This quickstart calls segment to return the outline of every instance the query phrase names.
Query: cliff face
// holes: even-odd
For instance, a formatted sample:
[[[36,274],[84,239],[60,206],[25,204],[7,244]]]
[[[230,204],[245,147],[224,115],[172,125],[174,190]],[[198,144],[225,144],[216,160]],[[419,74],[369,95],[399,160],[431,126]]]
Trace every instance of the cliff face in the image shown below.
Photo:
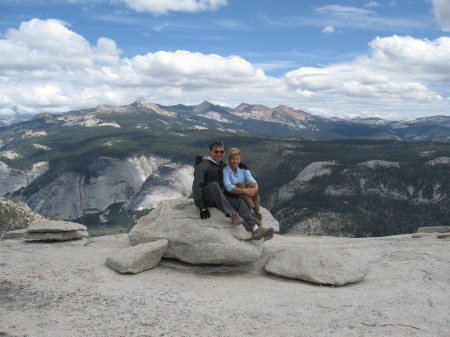
[[[189,196],[192,191],[192,184],[194,171],[192,166],[188,165],[178,165],[174,163],[169,163],[160,166],[156,169],[146,178],[139,191],[127,201],[126,205],[127,209],[138,210],[155,208],[161,201],[169,199],[175,199],[184,196]]]
[[[281,187],[271,198],[271,209],[280,223],[281,233],[315,235],[352,236],[360,237],[392,235],[415,231],[418,227],[434,225],[445,225],[449,216],[449,199],[448,170],[450,158],[440,157],[421,164],[415,164],[377,160],[373,160],[351,165],[344,165],[334,161],[312,163],[303,169],[293,180]]]
[[[0,195],[2,196],[15,191],[22,187],[25,187],[38,177],[44,173],[48,170],[48,162],[39,162],[34,164],[31,170],[23,170],[11,168],[7,165],[0,161]]]
[[[123,160],[102,157],[95,160],[88,166],[90,177],[75,173],[65,173],[37,192],[24,200],[34,212],[55,216],[62,219],[75,219],[87,214],[100,212],[105,210],[111,204],[130,201],[130,209],[141,209],[145,207],[153,207],[157,200],[169,196],[189,196],[190,192],[190,187],[193,177],[193,169],[188,166],[181,166],[170,162],[170,160],[158,157],[134,157]],[[168,175],[163,175],[160,179],[165,187],[163,192],[158,191],[154,186],[142,187],[148,177],[158,177],[163,167],[169,167],[172,173]],[[174,175],[184,184],[176,184],[170,179]],[[167,179],[170,183],[164,183]]]

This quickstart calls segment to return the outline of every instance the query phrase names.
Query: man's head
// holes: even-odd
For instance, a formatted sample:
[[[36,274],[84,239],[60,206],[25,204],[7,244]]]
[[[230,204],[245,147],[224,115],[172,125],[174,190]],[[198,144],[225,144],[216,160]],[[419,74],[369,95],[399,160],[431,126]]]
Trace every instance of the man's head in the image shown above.
[[[223,141],[219,141],[221,140],[210,143],[209,150],[210,148],[209,154],[212,159],[219,163],[222,161],[226,150]]]

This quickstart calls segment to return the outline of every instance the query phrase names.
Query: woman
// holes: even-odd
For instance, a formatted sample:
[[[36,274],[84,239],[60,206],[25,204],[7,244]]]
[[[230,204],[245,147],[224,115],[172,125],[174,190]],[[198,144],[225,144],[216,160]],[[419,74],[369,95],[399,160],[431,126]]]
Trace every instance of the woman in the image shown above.
[[[258,184],[245,164],[241,163],[241,151],[236,148],[231,148],[228,158],[228,165],[224,168],[223,173],[224,186],[227,191],[243,199],[254,213],[255,218],[261,226],[262,216],[260,212],[260,198],[258,192]]]

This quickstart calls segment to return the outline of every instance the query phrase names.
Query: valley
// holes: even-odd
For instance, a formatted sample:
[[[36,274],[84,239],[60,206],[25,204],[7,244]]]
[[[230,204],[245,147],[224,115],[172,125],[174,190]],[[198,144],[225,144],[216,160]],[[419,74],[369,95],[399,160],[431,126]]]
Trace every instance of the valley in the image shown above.
[[[395,138],[381,121],[347,121],[346,137],[331,130],[342,129],[343,120],[327,129],[322,126],[331,124],[306,113],[283,107],[272,109],[260,106],[242,105],[234,110],[205,102],[197,106],[164,107],[139,99],[130,105],[118,107],[100,106],[95,109],[69,112],[56,115],[42,114],[28,120],[0,127],[0,183],[2,196],[23,201],[36,213],[83,223],[101,233],[119,233],[128,231],[140,216],[147,214],[160,200],[190,196],[195,156],[207,154],[207,144],[213,139],[223,139],[228,148],[237,147],[243,152],[243,159],[259,182],[262,201],[280,223],[280,232],[310,235],[328,235],[358,237],[395,235],[414,232],[419,227],[448,224],[450,219],[449,190],[450,143],[444,141],[447,128],[438,117],[439,123],[431,125],[431,117],[422,133],[412,134],[420,129],[411,121],[402,123],[415,126],[407,132],[397,124],[397,129],[416,141],[401,139],[399,131]],[[430,135],[435,135],[434,141],[425,141]],[[372,129],[372,139],[364,130]],[[379,139],[381,134],[390,135],[387,139]]]

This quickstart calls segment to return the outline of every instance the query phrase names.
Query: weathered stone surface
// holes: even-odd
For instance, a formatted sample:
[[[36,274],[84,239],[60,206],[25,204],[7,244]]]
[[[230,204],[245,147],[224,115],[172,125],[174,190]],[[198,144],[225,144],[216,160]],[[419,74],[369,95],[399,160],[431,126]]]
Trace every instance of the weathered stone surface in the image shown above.
[[[87,231],[64,231],[60,232],[27,232],[25,236],[25,240],[36,241],[66,241],[78,239],[87,238],[89,235]]]
[[[121,273],[138,273],[153,268],[158,264],[169,244],[169,240],[162,239],[153,242],[145,243],[123,249],[112,256],[106,259],[107,264],[113,269]]]
[[[261,257],[263,246],[263,240],[251,240],[251,233],[246,231],[242,225],[238,226],[232,225],[230,219],[225,217],[222,212],[214,208],[210,208],[211,218],[203,220],[199,218],[199,212],[192,199],[183,198],[179,199],[162,201],[150,214],[141,218],[129,234],[130,244],[135,245],[160,239],[168,239],[170,244],[163,257],[172,258],[194,264],[240,264],[252,262]],[[263,213],[264,226],[278,228],[278,222],[267,212]]]
[[[434,237],[435,235],[432,233],[428,233],[422,232],[420,233],[413,233],[411,237],[414,238],[430,237]]]
[[[20,239],[25,237],[27,229],[21,229],[19,230],[9,231],[3,234],[1,238],[2,240],[11,239]]]
[[[31,226],[26,229],[25,240],[47,241],[65,241],[84,238],[88,237],[87,227],[81,224],[71,222],[54,220],[51,220],[40,223]]]
[[[350,283],[357,283],[363,280],[369,271],[368,264],[358,259],[347,251],[343,250],[330,248],[302,247],[290,247],[278,252],[267,261],[265,268],[267,272],[280,276],[293,279],[297,279],[320,284],[324,284],[340,286]]]
[[[27,228],[27,232],[30,233],[56,232],[76,231],[80,230],[81,231],[86,231],[87,227],[81,224],[72,222],[56,220],[50,220],[37,224],[33,225]]]
[[[0,336],[63,337],[106,337],[167,336],[200,337],[207,336],[247,336],[270,337],[276,336],[353,337],[441,337],[448,336],[450,295],[449,286],[450,243],[433,238],[411,239],[411,235],[370,238],[322,237],[274,235],[273,239],[264,243],[264,251],[274,252],[290,247],[333,247],[346,250],[371,264],[371,270],[361,283],[342,287],[317,286],[311,283],[278,278],[264,272],[220,274],[182,271],[163,265],[164,259],[154,268],[143,273],[123,275],[108,267],[105,262],[107,257],[124,248],[129,247],[128,233],[52,244],[29,244],[21,240],[0,240]],[[188,264],[200,270],[218,266]],[[185,264],[176,260],[169,260],[174,263]]]
[[[439,233],[435,235],[437,236],[436,237],[440,239],[449,238],[450,238],[450,233]]]
[[[422,227],[417,230],[418,233],[443,233],[450,232],[450,226],[431,226],[429,227]]]

